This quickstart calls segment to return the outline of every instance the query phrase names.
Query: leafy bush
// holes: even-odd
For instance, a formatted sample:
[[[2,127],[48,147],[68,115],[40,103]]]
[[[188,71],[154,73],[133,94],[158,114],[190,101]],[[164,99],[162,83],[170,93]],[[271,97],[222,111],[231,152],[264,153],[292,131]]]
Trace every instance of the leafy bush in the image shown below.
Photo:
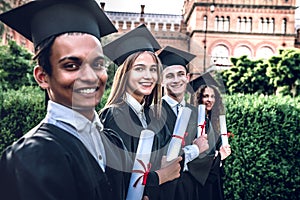
[[[225,169],[226,173],[225,184],[224,182],[226,199],[300,199],[300,148],[300,98],[296,98],[272,96],[267,97],[255,95],[234,95],[226,98],[227,108],[227,122],[228,130],[235,134],[234,138],[230,139],[232,154],[226,161]]]
[[[15,90],[1,91],[0,87],[0,102],[2,102],[0,108],[0,114],[1,118],[0,127],[0,153],[9,145],[15,140],[30,130],[36,125],[45,117],[46,111],[44,91],[35,86],[31,86],[27,87],[23,86],[20,90]],[[102,98],[101,103],[97,106],[96,110],[100,110],[105,104],[111,89],[107,89]]]
[[[5,90],[13,89],[17,90],[22,85],[30,86],[31,85],[36,85],[33,76],[33,70],[35,63],[31,59],[33,55],[27,50],[23,47],[20,46],[13,41],[9,41],[9,44],[0,46],[0,81],[1,89]]]
[[[0,136],[0,153],[8,145],[12,143],[16,138],[18,138],[38,124],[40,120],[44,117],[45,113],[44,98],[44,93],[37,87],[31,87],[33,86],[26,87],[24,86],[18,90],[9,90],[1,93],[0,97],[1,103],[0,113],[1,119],[0,125],[1,129]]]
[[[229,139],[232,150],[232,155],[227,158],[225,166],[226,175],[224,183],[226,199],[300,199],[300,156],[300,98],[283,97],[275,96],[243,95],[226,96],[227,114],[227,123],[228,131],[234,133],[234,137]],[[45,116],[44,93],[37,87],[23,87],[18,91],[10,90],[7,92],[0,92],[0,98],[1,102],[0,109],[1,114],[0,151],[1,151],[14,140],[35,126]],[[107,90],[103,96],[101,103],[97,108],[97,110],[101,109],[104,105],[111,90]]]

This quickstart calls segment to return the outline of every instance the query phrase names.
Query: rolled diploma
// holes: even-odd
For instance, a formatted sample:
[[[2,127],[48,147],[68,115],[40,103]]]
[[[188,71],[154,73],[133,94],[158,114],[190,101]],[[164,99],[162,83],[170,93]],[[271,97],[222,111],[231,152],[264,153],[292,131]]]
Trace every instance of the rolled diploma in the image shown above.
[[[144,169],[141,164],[137,161],[137,159],[142,160],[146,167],[150,160],[151,155],[154,136],[155,133],[153,131],[149,130],[146,129],[141,131],[140,137],[137,149],[135,161],[134,160],[133,170],[139,170],[144,171]],[[142,197],[144,190],[145,185],[142,185],[143,178],[141,178],[135,188],[134,186],[133,186],[140,176],[144,175],[140,173],[134,173],[134,171],[131,175],[130,183],[126,200],[138,200],[142,199]]]
[[[177,117],[173,133],[173,135],[176,135],[182,138],[184,137],[189,120],[191,113],[191,109],[186,107],[183,107],[182,110]],[[176,137],[172,137],[172,138],[169,145],[167,153],[167,161],[170,161],[178,157],[182,144],[182,139]]]
[[[197,137],[201,136],[201,133],[205,133],[205,126],[203,127],[203,131],[201,125],[203,125],[205,120],[205,106],[204,104],[200,104],[198,107],[198,120]]]
[[[226,126],[226,119],[225,115],[220,115],[219,117],[220,125],[221,137],[222,141],[222,145],[227,145],[228,143],[227,127]]]

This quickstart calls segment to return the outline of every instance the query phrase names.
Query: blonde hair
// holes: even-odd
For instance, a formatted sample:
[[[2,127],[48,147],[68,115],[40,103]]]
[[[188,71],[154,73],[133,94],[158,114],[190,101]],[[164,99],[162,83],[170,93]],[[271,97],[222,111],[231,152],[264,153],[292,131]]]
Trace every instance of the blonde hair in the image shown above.
[[[148,95],[144,96],[144,107],[150,107],[152,104],[154,109],[155,115],[156,117],[160,117],[161,111],[161,99],[162,95],[161,80],[162,65],[159,59],[153,52],[147,51],[142,51],[131,54],[130,57],[129,55],[122,65],[118,68],[114,77],[112,88],[106,104],[104,108],[114,105],[120,105],[124,103],[125,103],[125,97],[126,89],[128,81],[128,76],[127,74],[132,67],[135,61],[141,54],[146,52],[150,55],[152,56],[152,57],[158,65],[157,73],[158,77],[158,80],[155,86],[150,95]]]

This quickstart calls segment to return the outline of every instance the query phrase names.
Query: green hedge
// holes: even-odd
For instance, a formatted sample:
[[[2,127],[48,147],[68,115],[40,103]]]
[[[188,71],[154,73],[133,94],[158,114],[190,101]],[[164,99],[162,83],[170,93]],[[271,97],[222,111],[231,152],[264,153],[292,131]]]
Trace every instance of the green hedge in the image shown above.
[[[0,151],[2,151],[7,145],[12,143],[15,139],[21,136],[35,126],[43,118],[45,114],[44,97],[44,93],[37,87],[25,87],[25,86],[17,90],[9,90],[5,92],[0,92],[0,97],[1,103],[0,114],[1,118],[0,127]]]
[[[267,97],[255,95],[234,95],[226,98],[227,118],[227,127],[235,136],[229,140],[232,148],[232,155],[226,161],[225,195],[229,199],[300,199],[300,101],[300,97],[296,98],[272,96]]]
[[[45,100],[44,92],[36,86],[24,86],[18,90],[9,90],[4,92],[0,90],[0,103],[1,101],[0,110],[0,114],[1,118],[0,125],[0,153],[10,144],[15,140],[20,137],[25,133],[32,129],[36,125],[44,118],[46,113]],[[102,101],[97,107],[97,111],[98,110],[103,107],[106,101],[110,91],[110,89],[105,91],[103,96]]]
[[[232,154],[226,161],[225,167],[226,175],[224,182],[226,199],[300,199],[300,109],[300,98],[296,98],[272,96],[267,97],[256,95],[233,95],[226,97],[227,119],[227,123],[228,131],[232,132],[235,136],[229,140],[232,148]],[[0,92],[0,98],[1,102],[0,109],[1,114],[0,135],[0,152],[15,139],[35,126],[45,116],[44,93],[36,87],[25,87],[17,91]],[[103,106],[109,93],[109,89],[103,97],[103,101],[98,107],[98,109]]]

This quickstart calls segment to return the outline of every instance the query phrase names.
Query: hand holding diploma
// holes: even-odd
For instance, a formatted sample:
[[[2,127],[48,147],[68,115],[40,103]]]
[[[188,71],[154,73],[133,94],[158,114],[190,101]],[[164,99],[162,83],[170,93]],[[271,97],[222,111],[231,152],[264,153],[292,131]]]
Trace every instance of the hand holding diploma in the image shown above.
[[[207,134],[204,134],[194,140],[193,143],[193,144],[197,145],[200,154],[204,152],[209,149],[208,138],[207,139]]]
[[[198,107],[198,120],[197,137],[199,137],[204,134],[205,134],[205,123],[206,125],[205,118],[205,109],[206,109],[204,104],[200,104]]]
[[[220,128],[222,143],[222,145],[228,145],[228,136],[226,124],[226,120],[225,113],[224,115],[220,115],[219,118],[220,124]]]
[[[158,174],[159,178],[159,184],[163,184],[164,183],[175,179],[180,177],[180,171],[181,169],[180,162],[182,159],[182,157],[181,156],[176,158],[169,162],[167,161],[166,156],[163,156],[162,160],[161,161],[161,169],[157,170],[156,173]]]
[[[126,200],[138,200],[142,199],[142,197],[147,178],[149,172],[151,167],[151,163],[149,163],[151,155],[154,136],[154,132],[146,129],[141,132],[139,143],[137,148],[136,157],[134,163],[129,186]]]
[[[191,113],[191,109],[186,107],[183,107],[181,112],[179,112],[178,117],[177,117],[174,129],[173,136],[170,142],[167,153],[167,160],[168,162],[178,157],[180,151],[182,147],[183,141],[184,143],[184,138],[186,130],[189,120]]]

